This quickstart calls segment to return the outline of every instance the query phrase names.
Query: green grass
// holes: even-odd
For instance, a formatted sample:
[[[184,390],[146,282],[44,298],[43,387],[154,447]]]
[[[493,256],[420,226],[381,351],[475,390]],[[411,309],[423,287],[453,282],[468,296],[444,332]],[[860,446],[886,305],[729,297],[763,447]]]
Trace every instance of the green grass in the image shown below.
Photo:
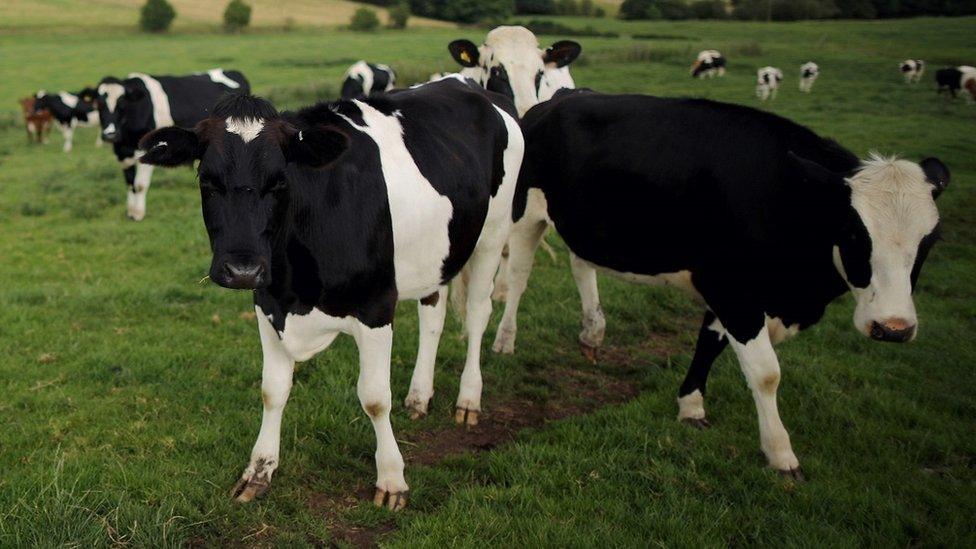
[[[485,410],[512,402],[573,402],[589,394],[563,382],[575,371],[595,379],[621,379],[640,390],[633,400],[523,431],[507,446],[418,465],[409,458],[424,451],[425,433],[452,433],[449,416],[465,351],[453,318],[442,341],[432,416],[412,423],[402,409],[416,347],[415,307],[407,303],[398,315],[394,353],[395,430],[407,455],[411,505],[397,516],[373,508],[363,495],[373,480],[374,434],[355,397],[356,351],[348,337],[298,370],[283,428],[282,463],[269,496],[247,506],[234,505],[226,495],[248,457],[260,420],[260,350],[248,295],[201,283],[211,260],[191,170],[156,171],[146,222],[125,221],[122,180],[109,149],[93,150],[94,130],[79,130],[73,154],[61,154],[57,135],[46,147],[28,146],[15,118],[15,99],[41,87],[74,89],[131,70],[177,73],[219,66],[244,70],[257,90],[290,107],[334,92],[347,62],[362,57],[390,63],[415,79],[452,66],[444,44],[456,37],[482,38],[483,30],[436,30],[365,35],[334,31],[228,36],[196,33],[155,36],[81,31],[63,36],[25,32],[0,37],[0,224],[0,464],[0,546],[211,545],[326,545],[353,528],[373,529],[389,545],[693,545],[972,546],[976,501],[976,343],[976,193],[976,107],[937,98],[930,84],[903,85],[896,64],[908,56],[929,60],[931,66],[976,61],[976,18],[852,23],[625,23],[609,20],[562,20],[661,39],[580,39],[585,53],[573,70],[578,84],[604,91],[703,96],[752,105],[755,69],[766,64],[782,67],[788,77],[777,101],[763,106],[836,138],[862,156],[872,149],[914,158],[937,154],[953,169],[953,182],[939,202],[946,228],[918,287],[919,340],[907,346],[872,344],[853,330],[850,299],[837,301],[821,324],[778,349],[784,372],[779,407],[810,481],[797,485],[766,469],[760,455],[754,406],[731,352],[718,359],[706,403],[715,427],[700,433],[677,423],[674,398],[692,351],[699,306],[677,293],[600,279],[611,352],[595,367],[575,353],[579,306],[561,242],[556,263],[541,253],[523,305],[517,354],[509,358],[485,354]],[[704,45],[728,52],[730,73],[722,80],[692,81],[686,68]],[[799,65],[812,58],[823,72],[809,97],[795,90]]]

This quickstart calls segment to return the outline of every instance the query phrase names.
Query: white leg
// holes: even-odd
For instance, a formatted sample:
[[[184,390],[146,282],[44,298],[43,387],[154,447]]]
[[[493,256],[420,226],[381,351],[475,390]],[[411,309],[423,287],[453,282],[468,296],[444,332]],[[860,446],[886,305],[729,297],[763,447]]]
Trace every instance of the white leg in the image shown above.
[[[585,357],[592,361],[596,359],[596,351],[604,339],[606,322],[604,315],[600,306],[596,270],[574,254],[570,255],[571,268],[581,300],[582,310],[582,329],[579,335],[579,342],[581,351]]]
[[[130,219],[137,221],[144,219],[146,212],[146,197],[151,181],[153,170],[153,166],[140,163],[136,163],[136,173],[133,187],[129,190],[127,202],[127,214]]]
[[[801,478],[798,461],[792,450],[788,433],[783,425],[778,412],[776,397],[780,376],[780,367],[770,339],[768,330],[764,325],[756,338],[744,343],[739,342],[729,335],[730,343],[738,358],[741,368],[752,391],[758,412],[761,447],[772,467],[786,474]]]
[[[67,125],[61,124],[60,128],[63,138],[63,152],[67,153],[71,151],[73,146],[73,136],[74,128],[71,124]]]
[[[434,392],[434,376],[437,351],[444,324],[446,313],[447,287],[443,287],[434,294],[433,303],[426,303],[422,301],[418,303],[419,323],[419,346],[417,358],[408,394],[405,400],[405,406],[411,410],[411,418],[416,419],[427,414],[429,404]]]
[[[377,472],[376,491],[374,501],[376,505],[383,506],[395,511],[401,509],[406,505],[408,488],[404,476],[404,462],[393,433],[390,416],[392,398],[390,386],[390,375],[393,332],[390,324],[377,328],[371,328],[358,323],[352,332],[358,346],[360,362],[360,373],[357,386],[357,392],[362,406],[373,424],[377,443],[375,457]]]
[[[294,360],[287,354],[277,334],[264,314],[258,308],[257,316],[262,345],[263,357],[262,386],[263,415],[259,434],[251,453],[250,462],[235,486],[232,494],[239,502],[247,502],[263,494],[269,488],[272,475],[279,464],[280,432],[283,411],[291,389],[294,366]]]
[[[498,265],[506,231],[499,231],[500,236],[483,234],[467,266],[469,273],[466,315],[466,326],[468,347],[465,365],[461,376],[459,393],[456,405],[455,422],[476,426],[481,409],[482,379],[480,367],[480,359],[482,338],[490,317],[492,306],[491,297],[493,278]]]
[[[508,289],[503,316],[498,327],[492,349],[495,353],[513,354],[517,330],[517,316],[519,305],[532,269],[536,251],[548,226],[547,220],[535,217],[531,218],[527,215],[512,226],[512,230],[508,241],[509,255],[507,266]]]

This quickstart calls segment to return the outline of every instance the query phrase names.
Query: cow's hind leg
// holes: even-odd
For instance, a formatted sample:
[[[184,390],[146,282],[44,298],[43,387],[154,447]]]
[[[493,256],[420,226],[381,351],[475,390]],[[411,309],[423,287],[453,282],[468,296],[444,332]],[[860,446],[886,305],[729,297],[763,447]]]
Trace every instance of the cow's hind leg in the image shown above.
[[[272,476],[279,463],[280,433],[283,410],[290,392],[295,361],[287,354],[277,334],[263,313],[258,309],[257,315],[262,345],[263,357],[262,386],[263,416],[259,434],[251,453],[250,462],[233,489],[232,496],[241,502],[247,502],[261,495],[268,490]]]
[[[803,479],[798,461],[792,449],[789,436],[779,416],[777,404],[777,390],[780,380],[780,367],[765,323],[755,338],[741,343],[729,334],[730,343],[739,360],[741,368],[752,391],[758,413],[761,446],[771,466],[786,475],[799,479]]]
[[[598,350],[604,338],[606,322],[600,303],[595,269],[571,252],[570,259],[572,272],[581,299],[582,311],[582,329],[579,335],[580,352],[590,361],[596,361]]]
[[[153,166],[140,163],[135,164],[135,176],[132,184],[130,187],[127,200],[127,216],[134,221],[140,221],[145,218],[146,210],[146,196],[150,187],[153,170]]]
[[[410,411],[412,420],[427,415],[429,405],[434,392],[433,386],[437,351],[445,320],[447,295],[447,287],[442,287],[438,291],[423,299],[418,303],[419,323],[419,345],[417,358],[408,394],[405,400],[405,405]]]
[[[477,425],[481,407],[482,383],[480,364],[482,338],[488,323],[492,308],[491,295],[494,275],[497,269],[505,236],[508,228],[504,231],[484,232],[475,250],[466,267],[469,273],[465,324],[468,344],[465,364],[461,377],[455,413],[455,421],[460,424]]]
[[[707,311],[704,316],[698,336],[695,352],[688,372],[679,390],[679,395],[677,400],[679,407],[678,420],[700,429],[709,427],[704,408],[704,396],[706,392],[706,382],[713,362],[727,346],[728,341],[715,316],[711,311]]]
[[[359,350],[360,368],[357,391],[362,407],[372,422],[376,438],[376,450],[375,457],[377,472],[376,490],[374,500],[375,505],[395,511],[402,509],[407,503],[408,488],[404,476],[404,462],[393,433],[390,417],[392,398],[390,383],[391,356],[393,335],[391,323],[374,329],[359,323],[353,332]]]
[[[520,302],[532,270],[535,254],[548,226],[547,220],[535,216],[531,217],[528,214],[514,224],[508,241],[509,257],[507,263],[507,273],[508,287],[503,316],[498,327],[492,349],[496,353],[510,354],[514,352],[515,341],[517,333],[517,315]]]

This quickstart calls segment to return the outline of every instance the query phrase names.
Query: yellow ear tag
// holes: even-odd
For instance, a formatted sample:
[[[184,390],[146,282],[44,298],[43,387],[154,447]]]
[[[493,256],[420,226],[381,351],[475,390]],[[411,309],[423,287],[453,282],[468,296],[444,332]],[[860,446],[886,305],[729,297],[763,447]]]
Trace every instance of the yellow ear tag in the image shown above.
[[[471,58],[468,52],[466,51],[462,51],[459,56],[464,62],[469,63],[471,62]]]

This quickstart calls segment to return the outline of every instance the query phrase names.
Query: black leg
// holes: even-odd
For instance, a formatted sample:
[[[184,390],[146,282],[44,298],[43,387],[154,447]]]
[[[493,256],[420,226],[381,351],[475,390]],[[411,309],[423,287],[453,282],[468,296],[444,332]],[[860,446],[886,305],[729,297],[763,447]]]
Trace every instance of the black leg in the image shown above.
[[[130,166],[123,169],[123,172],[127,186],[131,189],[133,188],[135,179],[135,174],[136,170],[135,166]]]
[[[679,420],[700,429],[707,429],[710,425],[705,417],[704,400],[707,378],[714,361],[729,343],[727,339],[709,327],[717,318],[711,311],[707,311],[704,316],[699,333],[695,352],[687,375],[679,390]]]

